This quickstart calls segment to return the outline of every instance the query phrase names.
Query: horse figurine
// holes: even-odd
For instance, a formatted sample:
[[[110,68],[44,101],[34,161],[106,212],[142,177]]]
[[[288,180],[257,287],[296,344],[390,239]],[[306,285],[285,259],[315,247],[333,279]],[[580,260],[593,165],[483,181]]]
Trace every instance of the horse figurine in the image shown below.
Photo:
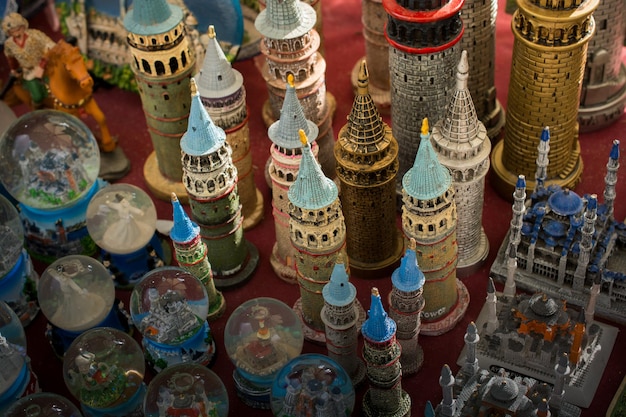
[[[61,39],[47,54],[47,62],[44,77],[48,94],[43,103],[43,107],[62,111],[77,116],[83,111],[93,117],[100,127],[101,135],[99,146],[103,152],[112,152],[116,147],[116,142],[110,134],[105,117],[92,95],[94,82],[88,71],[79,49]],[[13,88],[16,97],[22,102],[31,105],[30,94],[16,82]]]

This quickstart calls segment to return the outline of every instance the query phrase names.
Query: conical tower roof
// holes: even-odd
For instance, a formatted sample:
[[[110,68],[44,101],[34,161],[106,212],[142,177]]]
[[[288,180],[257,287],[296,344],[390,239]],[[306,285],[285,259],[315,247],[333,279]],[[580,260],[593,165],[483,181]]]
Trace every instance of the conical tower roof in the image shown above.
[[[340,307],[345,306],[353,302],[356,296],[356,289],[354,285],[350,283],[342,255],[339,253],[329,281],[323,288],[322,292],[324,300],[331,305]]]
[[[330,179],[325,176],[319,164],[316,160],[303,130],[299,130],[299,134],[302,144],[302,156],[298,173],[295,181],[290,187],[288,191],[288,198],[291,203],[300,208],[305,209],[318,209],[331,205],[338,197],[338,190],[336,184]]]
[[[422,125],[421,140],[420,144],[413,167],[405,174],[402,180],[403,189],[411,196],[419,200],[430,200],[442,196],[451,185],[451,176],[449,170],[440,163],[430,141],[430,135],[428,131],[428,122],[425,118]]]
[[[180,7],[170,4],[165,0],[134,0],[131,8],[126,14],[124,18],[124,26],[127,31],[139,35],[153,35],[168,32],[179,24],[183,18],[183,13]]]
[[[297,97],[293,75],[289,73],[285,96],[281,110],[280,118],[269,127],[268,132],[268,136],[273,143],[282,148],[289,149],[294,149],[301,146],[298,131],[302,129],[311,143],[317,138],[319,131],[318,126],[313,122],[307,119]]]
[[[610,159],[613,160],[618,161],[620,156],[620,152],[619,147],[620,141],[618,140],[614,140],[611,148],[610,155]]]
[[[202,104],[196,86],[194,79],[192,77],[191,82],[191,92],[192,96],[187,130],[180,140],[180,146],[182,151],[189,155],[197,156],[206,155],[217,151],[225,143],[226,137],[224,130],[214,124],[208,113]]]
[[[208,29],[208,33],[209,41],[207,45],[205,56],[202,67],[198,75],[196,75],[197,88],[201,97],[212,98],[217,98],[226,97],[234,93],[243,86],[243,77],[240,72],[232,68],[231,64],[228,60],[219,44],[214,27],[212,24]]]
[[[181,244],[189,242],[199,235],[200,229],[198,225],[191,220],[184,210],[175,193],[172,193],[171,198],[173,209],[173,226],[170,232],[170,237],[175,243],[179,243]]]
[[[396,334],[396,324],[394,320],[389,317],[383,307],[380,295],[378,290],[375,286],[373,289],[372,287],[371,302],[367,320],[363,324],[361,330],[364,337],[374,342],[385,342],[391,339]]]
[[[415,249],[416,249],[416,244],[415,239],[411,238],[410,243],[402,259],[400,265],[392,274],[392,283],[394,287],[403,292],[412,292],[422,288],[425,282],[425,277],[418,265]]]
[[[315,10],[308,3],[297,0],[267,0],[265,9],[260,12],[255,21],[255,28],[265,37],[273,39],[293,39],[302,36],[307,33],[315,26],[317,18]]]

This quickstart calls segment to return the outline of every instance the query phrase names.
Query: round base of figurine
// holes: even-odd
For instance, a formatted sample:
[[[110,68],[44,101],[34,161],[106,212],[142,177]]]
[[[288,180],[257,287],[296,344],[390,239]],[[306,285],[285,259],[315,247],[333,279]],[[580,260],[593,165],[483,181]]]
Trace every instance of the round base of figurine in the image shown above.
[[[148,188],[155,197],[161,200],[171,201],[171,193],[175,192],[181,204],[188,204],[188,197],[186,189],[183,183],[171,180],[163,175],[160,170],[158,164],[155,151],[153,151],[146,160],[143,171],[144,179]]]
[[[477,272],[482,266],[486,260],[489,254],[490,246],[487,235],[481,227],[479,246],[471,253],[469,258],[461,258],[459,255],[456,272],[458,278],[465,278]]]
[[[367,368],[364,362],[359,358],[358,359],[358,365],[353,375],[350,375],[352,384],[355,388],[364,382],[366,378]]]
[[[125,176],[130,170],[131,166],[130,161],[127,157],[122,148],[118,145],[112,152],[100,152],[100,160],[99,177],[106,181],[113,181],[118,180]]]
[[[503,108],[500,103],[496,98],[495,103],[495,108],[489,114],[484,116],[480,121],[483,123],[487,130],[487,134],[492,144],[495,144],[498,140],[504,128],[506,119],[505,112],[504,108]]]
[[[272,252],[270,258],[270,263],[274,271],[279,278],[284,281],[290,284],[297,284],[297,274],[295,268],[295,264],[293,267],[284,263],[278,255],[278,245],[276,242],[273,246]]]
[[[210,322],[215,320],[221,317],[224,313],[226,309],[226,302],[225,298],[222,293],[218,291],[219,297],[219,303],[216,307],[214,302],[214,305],[209,305],[209,311],[206,319]]]
[[[262,108],[262,117],[265,124],[268,128],[277,120],[274,116],[274,111],[268,98],[264,104]],[[326,100],[327,112],[326,116],[332,120],[334,116],[336,109],[337,105],[335,97],[331,93],[327,91],[325,95]],[[321,130],[319,134],[322,134]]]
[[[39,306],[35,300],[37,299],[36,290],[39,276],[32,266],[32,262],[26,250],[22,249],[21,253],[12,269],[0,278],[0,300],[3,300],[17,315],[23,327],[31,323],[39,311]]]
[[[612,94],[608,101],[604,101],[590,106],[580,106],[578,110],[579,132],[590,132],[604,128],[617,121],[623,113],[626,103],[626,66],[622,63],[619,77],[617,80],[600,86],[586,86],[585,88],[589,93],[602,97],[606,97],[605,93],[615,89],[615,87],[621,85],[621,91]],[[592,93],[590,91],[591,89],[596,90]],[[606,91],[600,92],[604,89]]]
[[[141,385],[132,396],[132,397],[123,403],[114,407],[104,408],[93,408],[81,403],[81,410],[84,417],[98,417],[121,416],[136,416],[143,415],[143,405],[147,388],[145,383],[142,383]]]
[[[417,373],[421,368],[423,364],[424,359],[424,355],[422,347],[418,344],[416,349],[415,356],[411,360],[407,360],[403,361],[401,356],[402,374],[403,377],[411,375]]]
[[[445,333],[453,329],[456,325],[463,317],[468,307],[470,300],[470,295],[468,289],[461,281],[457,279],[457,290],[458,296],[456,305],[452,309],[447,315],[438,320],[428,322],[422,321],[420,328],[420,335],[429,336],[437,336]]]
[[[255,245],[246,240],[245,243],[248,250],[248,254],[244,262],[243,267],[239,269],[236,273],[228,275],[222,275],[214,271],[213,279],[216,288],[220,290],[234,287],[241,284],[250,279],[255,270],[258,265],[259,259],[259,252]]]
[[[243,227],[244,231],[248,231],[260,223],[264,216],[264,199],[262,194],[258,188],[255,188],[256,198],[256,204],[254,207],[244,206],[242,207],[243,223]]]
[[[385,89],[368,82],[368,91],[380,114],[385,115],[389,115],[391,111],[391,92],[390,87]],[[367,58],[364,55],[362,58],[358,59],[351,72],[351,81],[354,94],[356,95],[358,87],[358,80],[361,62]]]
[[[235,385],[237,395],[242,401],[247,406],[258,409],[270,409],[271,387],[263,387],[255,385],[240,375],[236,369],[233,373],[233,378]]]
[[[369,417],[402,417],[411,415],[411,399],[406,391],[402,390],[401,397],[399,403],[394,411],[387,411],[377,408],[375,402],[370,398],[372,390],[368,390],[363,397],[363,415]]]
[[[351,276],[354,276],[358,278],[371,279],[381,278],[390,275],[399,265],[405,249],[404,246],[404,239],[401,233],[396,233],[395,246],[393,254],[387,258],[379,262],[371,263],[360,262],[349,257],[349,267]]]
[[[491,158],[491,166],[492,174],[490,180],[497,193],[506,200],[512,202],[512,196],[520,173],[515,173],[508,170],[504,165],[503,161],[504,141],[500,140],[492,149]],[[568,167],[568,172],[560,174],[546,181],[545,186],[557,185],[563,188],[574,189],[581,180],[583,169],[583,162],[580,153],[580,142],[576,140],[574,149],[572,153]],[[530,179],[530,176],[526,176],[526,193],[529,195],[535,189],[535,181]]]
[[[302,325],[303,335],[305,339],[313,343],[324,345],[326,343],[325,330],[318,330],[312,327],[306,322],[302,309],[302,299],[298,298],[293,307],[293,309],[300,318]],[[358,300],[355,300],[354,305],[357,311],[356,324],[357,332],[360,332],[361,327],[366,318],[366,314],[364,308]]]

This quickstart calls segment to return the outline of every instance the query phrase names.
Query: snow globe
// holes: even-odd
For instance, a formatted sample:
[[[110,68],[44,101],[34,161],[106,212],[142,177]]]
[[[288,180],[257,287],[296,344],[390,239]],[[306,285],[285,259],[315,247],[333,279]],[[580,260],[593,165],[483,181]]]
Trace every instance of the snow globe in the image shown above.
[[[95,259],[82,255],[69,255],[54,262],[43,272],[38,285],[38,300],[42,311],[50,323],[46,335],[57,355],[61,358],[69,346],[77,336],[91,328],[105,326],[128,331],[129,327],[123,312],[116,303],[114,284],[106,268]]]
[[[11,405],[6,412],[5,417],[84,417],[79,410],[73,403],[66,398],[60,395],[52,393],[42,392],[23,397]]]
[[[20,214],[25,226],[26,248],[34,258],[49,263],[63,256],[74,254],[93,255],[97,248],[89,236],[86,226],[86,212],[89,201],[102,185],[97,179],[100,160],[99,149],[95,138],[87,126],[74,116],[56,110],[39,110],[22,115],[7,129],[0,139],[0,180],[11,195],[20,202]]]
[[[87,226],[90,236],[101,249],[101,260],[113,278],[116,287],[124,289],[132,288],[141,278],[145,274],[157,264],[151,261],[151,250],[161,259],[165,258],[162,244],[155,232],[157,219],[156,209],[152,200],[142,189],[130,184],[118,183],[106,187],[97,192],[91,200],[87,209]]]
[[[193,416],[224,417],[228,416],[228,408],[229,404],[227,391],[222,381],[214,372],[203,366],[193,363],[181,363],[169,367],[158,374],[149,384],[144,404],[144,417]]]
[[[188,272],[178,267],[161,267],[148,272],[131,292],[130,307],[132,320],[143,336],[142,342],[146,361],[157,372],[178,363],[195,363],[208,366],[214,356],[215,346],[207,320],[209,306],[207,292],[201,281]]]
[[[304,339],[300,319],[290,307],[281,301],[273,298],[262,297],[249,300],[238,307],[231,315],[226,324],[224,332],[224,341],[227,352],[236,369],[233,374],[237,393],[244,403],[255,408],[270,409],[270,393],[273,380],[278,371],[292,359],[301,353]]]
[[[36,301],[36,284],[38,276],[33,267],[29,255],[23,247],[24,241],[24,230],[16,208],[8,199],[0,194],[0,300],[4,301],[16,312],[23,326],[28,325],[39,311]]]
[[[355,394],[351,379],[345,370],[335,361],[325,355],[317,354],[304,354],[293,359],[284,366],[278,373],[273,383],[271,393],[271,408],[275,417],[303,417],[312,415],[319,417],[350,416],[353,410],[355,401]]]
[[[86,417],[125,416],[136,416],[141,414],[146,388],[144,382],[145,364],[141,348],[137,342],[127,334],[116,329],[104,327],[89,330],[77,337],[68,349],[63,362],[63,374],[65,383],[71,394],[80,402],[83,413]]]

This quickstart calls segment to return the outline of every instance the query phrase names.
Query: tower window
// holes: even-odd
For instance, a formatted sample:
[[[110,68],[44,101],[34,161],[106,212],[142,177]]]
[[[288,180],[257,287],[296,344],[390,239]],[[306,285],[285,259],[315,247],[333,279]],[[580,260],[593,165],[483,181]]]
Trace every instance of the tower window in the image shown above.
[[[164,64],[160,61],[156,61],[155,64],[156,75],[161,75],[165,74],[165,69]]]
[[[175,57],[171,57],[169,61],[169,65],[171,73],[175,73],[178,69],[178,62],[176,58]]]

